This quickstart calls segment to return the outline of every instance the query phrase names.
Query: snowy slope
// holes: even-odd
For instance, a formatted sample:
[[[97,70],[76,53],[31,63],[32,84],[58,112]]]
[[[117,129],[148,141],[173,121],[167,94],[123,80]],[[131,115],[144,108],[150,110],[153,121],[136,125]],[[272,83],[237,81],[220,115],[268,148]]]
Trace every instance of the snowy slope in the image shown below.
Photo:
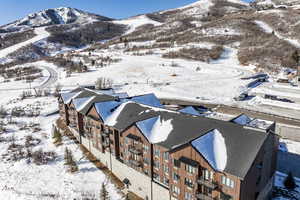
[[[61,24],[78,23],[82,23],[103,20],[101,21],[105,21],[112,20],[109,18],[86,12],[74,8],[64,7],[59,7],[61,8],[49,9],[30,14],[22,19],[16,21],[10,24],[2,26],[0,28],[5,29],[11,31],[19,30],[33,27],[46,26],[56,24]]]
[[[36,42],[48,37],[50,35],[45,29],[45,27],[39,27],[41,28],[36,28],[34,31],[37,36],[36,36],[33,38],[23,42],[17,44],[4,49],[0,50],[0,59],[3,58],[4,58],[11,53],[12,53],[17,50],[25,46]]]
[[[127,30],[126,34],[128,34],[136,30],[137,27],[148,24],[152,24],[156,26],[162,25],[160,24],[162,23],[153,20],[149,18],[145,15],[139,15],[141,16],[132,17],[127,19],[121,20],[112,21],[115,23],[120,24],[122,24],[128,26],[128,30]]]

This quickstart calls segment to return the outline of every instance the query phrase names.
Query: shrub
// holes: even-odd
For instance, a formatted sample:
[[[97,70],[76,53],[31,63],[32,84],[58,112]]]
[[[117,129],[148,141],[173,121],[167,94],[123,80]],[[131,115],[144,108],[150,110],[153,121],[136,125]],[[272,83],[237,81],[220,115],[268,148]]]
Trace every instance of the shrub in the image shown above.
[[[42,151],[44,150],[40,149],[39,150],[34,152],[33,154],[32,152],[32,158],[34,163],[38,165],[44,165],[51,161],[54,161],[56,158],[56,153],[54,152],[44,152]]]
[[[289,171],[289,173],[285,180],[284,179],[284,184],[287,189],[291,190],[295,189],[296,185],[294,178],[291,171],[290,173]]]

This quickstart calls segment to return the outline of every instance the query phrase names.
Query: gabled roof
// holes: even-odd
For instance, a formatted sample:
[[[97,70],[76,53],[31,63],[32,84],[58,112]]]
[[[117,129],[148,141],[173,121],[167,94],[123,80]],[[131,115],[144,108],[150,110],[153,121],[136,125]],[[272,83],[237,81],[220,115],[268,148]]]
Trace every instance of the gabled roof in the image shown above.
[[[164,107],[159,100],[155,95],[156,94],[151,93],[150,94],[146,94],[137,96],[135,96],[124,98],[122,99],[125,99],[139,103],[146,105],[152,106],[155,107],[164,108]]]
[[[171,131],[172,131],[173,127],[171,123],[172,119],[170,119],[167,121],[162,120],[160,117],[161,116],[157,116],[152,118],[137,122],[136,124],[137,126],[148,140],[151,143],[158,143],[162,141],[165,141]]]
[[[198,112],[193,106],[188,106],[184,108],[177,111],[184,113],[194,115],[200,116],[199,110]]]
[[[227,162],[227,149],[224,138],[220,132],[216,129],[213,130],[198,138],[192,141],[191,144],[198,152],[202,154],[202,155],[214,169],[218,171],[222,171],[226,168]]]
[[[242,114],[230,120],[230,122],[232,122],[241,125],[256,128],[264,130],[266,130],[271,127],[274,123],[275,122],[260,119],[252,118],[244,114]]]
[[[131,122],[133,123],[142,119],[140,118],[136,118],[141,116],[138,114],[146,110],[152,110],[148,107],[151,106],[154,112],[153,108],[162,108],[163,106],[158,99],[154,94],[145,94],[147,95],[143,95],[126,98],[117,99],[112,101],[100,102],[95,103],[95,107],[98,113],[101,118],[107,125],[114,126],[119,126],[119,129],[123,130],[124,129],[128,127],[124,127],[123,118],[124,120],[132,121],[128,119],[134,117],[136,120]],[[128,116],[129,113],[132,116]],[[127,124],[129,123],[124,123]]]
[[[224,121],[172,111],[162,108],[158,99],[152,94],[145,95],[129,98],[118,98],[111,101],[112,96],[101,94],[103,95],[96,94],[92,91],[83,90],[74,95],[66,95],[64,99],[72,99],[75,106],[83,112],[87,112],[93,104],[104,123],[121,131],[126,129],[135,124],[140,129],[142,133],[151,143],[159,145],[167,149],[172,150],[187,144],[191,144],[209,163],[214,169],[231,174],[243,179],[246,175],[269,133],[251,128],[247,128],[241,125]],[[225,165],[225,153],[223,162],[220,162],[220,155],[216,153],[220,151],[225,152],[227,157]]]
[[[108,102],[96,103],[95,106],[101,104],[102,109],[99,110],[106,119],[113,113],[115,112],[113,119],[113,127],[121,131],[123,131],[133,125],[137,126],[150,143],[159,145],[167,149],[172,150],[183,145],[193,142],[195,149],[202,155],[206,153],[198,148],[195,148],[197,146],[197,142],[205,140],[200,136],[210,135],[209,133],[213,130],[217,130],[214,135],[209,137],[214,138],[224,138],[223,149],[226,149],[227,161],[225,167],[219,164],[213,159],[206,158],[216,170],[222,170],[227,173],[234,175],[243,179],[246,175],[268,135],[268,133],[244,127],[233,123],[199,116],[187,115],[182,113],[149,106],[130,101],[124,103],[113,101]],[[216,139],[217,143],[211,142],[211,148],[217,147],[213,144],[218,144],[219,139]]]
[[[224,121],[203,117],[191,116],[178,113],[173,113],[161,112],[160,115],[161,119],[166,121],[172,118],[171,124],[173,128],[172,129],[165,141],[157,143],[159,145],[171,150],[191,142],[200,137],[205,135],[213,130],[217,129],[220,135],[224,138],[227,154],[227,161],[226,166],[223,171],[236,176],[242,179],[245,177],[267,137],[269,133],[263,131],[259,131],[249,128],[245,128],[242,126]]]

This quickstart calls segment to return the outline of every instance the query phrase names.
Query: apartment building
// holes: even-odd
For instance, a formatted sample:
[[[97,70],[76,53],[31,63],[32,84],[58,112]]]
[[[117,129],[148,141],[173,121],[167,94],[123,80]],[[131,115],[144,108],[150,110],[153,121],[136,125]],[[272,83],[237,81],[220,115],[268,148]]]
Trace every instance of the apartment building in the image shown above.
[[[229,121],[223,121],[195,115],[195,109],[190,115],[185,108],[184,113],[165,109],[153,94],[149,94],[133,97],[120,98],[101,94],[85,89],[77,89],[68,93],[62,94],[59,100],[60,115],[72,130],[77,139],[84,145],[100,160],[109,167],[111,171],[127,184],[128,188],[145,199],[161,200],[176,199],[189,200],[193,199],[214,200],[244,200],[265,199],[268,195],[272,186],[276,163],[276,156],[278,141],[275,131],[275,123],[254,119],[241,115]]]

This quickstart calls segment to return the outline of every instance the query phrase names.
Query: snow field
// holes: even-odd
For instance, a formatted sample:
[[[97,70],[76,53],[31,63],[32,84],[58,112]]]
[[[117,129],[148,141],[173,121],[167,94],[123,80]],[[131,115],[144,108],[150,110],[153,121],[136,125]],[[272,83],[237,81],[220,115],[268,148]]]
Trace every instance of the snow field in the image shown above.
[[[45,165],[38,166],[32,163],[27,163],[25,159],[17,162],[0,162],[0,198],[10,200],[20,199],[24,200],[47,199],[54,199],[50,197],[58,199],[84,199],[85,195],[91,198],[99,199],[101,184],[105,183],[111,199],[115,200],[122,199],[122,198],[113,184],[109,181],[105,175],[83,156],[83,154],[77,145],[71,140],[67,138],[63,139],[63,145],[56,148],[52,142],[50,134],[53,122],[57,119],[57,115],[48,118],[40,117],[38,121],[41,123],[42,131],[37,133],[32,134],[32,136],[41,139],[42,143],[32,149],[34,150],[43,149],[43,151],[52,151],[56,152],[58,157],[55,161]],[[63,160],[65,147],[67,147],[71,150],[78,165],[79,171],[73,174],[66,172],[66,167]],[[22,144],[26,135],[31,133],[24,131],[17,131],[15,132],[6,134],[5,137],[15,136],[17,143]],[[6,152],[8,145],[7,143],[0,143],[1,155]]]

